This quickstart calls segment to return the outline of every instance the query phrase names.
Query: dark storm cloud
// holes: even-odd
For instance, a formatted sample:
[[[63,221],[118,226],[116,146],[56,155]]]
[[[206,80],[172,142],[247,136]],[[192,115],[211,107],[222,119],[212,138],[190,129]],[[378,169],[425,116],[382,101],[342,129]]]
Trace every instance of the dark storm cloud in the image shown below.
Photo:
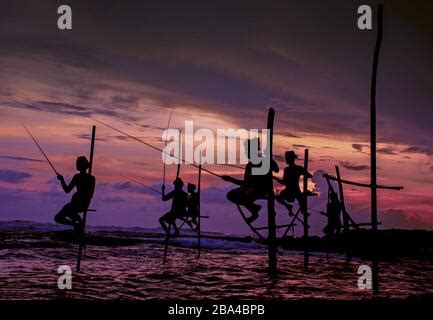
[[[58,32],[55,27],[57,1],[46,1],[42,4],[30,1],[9,3],[0,14],[0,21],[6,21],[0,32],[1,52],[7,55],[38,57],[38,63],[49,61],[60,65],[59,70],[69,66],[143,84],[148,84],[189,97],[191,104],[200,107],[200,100],[211,102],[212,110],[232,115],[241,122],[250,122],[256,112],[271,104],[278,108],[282,126],[296,122],[297,129],[319,133],[365,135],[368,130],[368,111],[365,106],[369,90],[369,80],[374,32],[359,32],[356,27],[356,4],[348,1],[328,1],[326,6],[320,6],[320,2],[278,1],[219,1],[215,3],[189,1],[167,4],[155,2],[130,1],[126,4],[114,1],[71,2],[74,12],[74,29],[68,33]],[[419,1],[410,5],[400,1],[386,1],[387,17],[381,62],[382,77],[380,111],[386,120],[382,125],[392,129],[384,138],[391,141],[429,141],[418,132],[431,132],[430,120],[432,116],[428,69],[430,50],[412,50],[415,39],[408,31],[414,20],[400,21],[394,12],[424,11]],[[113,96],[107,109],[115,110],[116,105],[126,108],[136,105],[136,95],[127,93]],[[92,91],[77,85],[76,96],[84,100],[91,99]],[[174,102],[173,97],[157,95],[160,104]],[[417,130],[397,131],[400,123]],[[423,19],[423,26],[430,29],[431,21]],[[280,116],[289,113],[291,122]],[[252,117],[245,117],[246,108],[250,113]],[[67,107],[66,112],[78,112]],[[408,66],[407,60],[417,62]],[[46,23],[52,19],[54,24]]]
[[[15,156],[6,156],[2,155],[4,156],[0,156],[0,159],[4,159],[17,161],[21,161],[38,162],[44,162],[43,160],[31,158]]]
[[[69,104],[61,102],[34,101],[27,102],[13,101],[5,101],[2,103],[8,106],[22,109],[26,109],[36,111],[52,112],[62,114],[76,115],[83,116],[91,116],[93,113],[86,108],[81,106]]]
[[[432,149],[428,148],[415,146],[412,146],[402,150],[401,152],[406,153],[415,153],[424,154],[432,157],[433,153]]]
[[[386,155],[396,155],[398,154],[398,150],[396,148],[389,146],[381,148],[379,148],[377,149],[377,153],[383,154]]]
[[[120,112],[102,106],[100,107],[95,107],[93,106],[89,107],[61,102],[55,101],[28,101],[24,102],[20,101],[13,100],[9,101],[2,101],[1,103],[7,106],[21,109],[25,109],[34,111],[38,111],[54,113],[65,115],[65,114],[70,115],[88,117],[101,115],[104,116],[108,116],[127,121],[135,121],[140,120],[136,116],[130,113]]]
[[[355,143],[356,144],[352,144],[352,148],[360,152],[362,152],[365,147],[368,147],[368,145]]]
[[[91,140],[91,136],[90,134],[78,133],[80,134],[75,134],[76,137],[80,139],[89,140]],[[109,141],[108,137],[102,137],[99,135],[95,137],[95,139],[96,141],[107,142]]]
[[[24,181],[32,177],[32,175],[28,173],[19,171],[10,170],[6,170],[0,169],[0,181],[10,183],[19,183]]]
[[[370,169],[368,165],[361,165],[348,161],[340,161],[341,165],[345,168],[349,170],[358,171],[362,171]]]

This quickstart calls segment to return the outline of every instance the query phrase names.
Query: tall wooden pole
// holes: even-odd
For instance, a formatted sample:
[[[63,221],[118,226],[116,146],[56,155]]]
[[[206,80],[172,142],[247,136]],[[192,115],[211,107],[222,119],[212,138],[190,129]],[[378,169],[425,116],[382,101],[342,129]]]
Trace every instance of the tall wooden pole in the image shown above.
[[[341,207],[343,218],[343,228],[344,232],[348,232],[349,230],[349,225],[348,216],[345,205],[344,196],[343,186],[340,173],[339,168],[338,166],[335,166],[336,171],[337,181],[339,189],[339,195]]]
[[[370,142],[371,164],[371,218],[372,226],[373,230],[377,230],[377,183],[376,160],[376,93],[377,73],[379,56],[382,39],[383,12],[383,8],[381,4],[378,7],[377,16],[378,14],[377,23],[377,36],[374,55],[371,84],[370,107]]]
[[[83,219],[82,223],[83,223],[82,229],[82,233],[79,246],[79,250],[77,260],[76,270],[79,272],[80,271],[82,255],[84,246],[85,244],[85,231],[87,216],[87,211],[86,209],[83,213]],[[90,162],[88,173],[90,176],[92,173],[93,162],[94,148],[95,140],[96,126],[92,126],[92,133],[90,151],[89,163]]]
[[[276,233],[276,229],[275,196],[273,188],[273,173],[272,169],[273,149],[273,128],[274,124],[275,112],[273,108],[269,108],[267,122],[267,129],[269,130],[268,134],[270,135],[267,147],[268,151],[266,156],[270,156],[270,165],[267,182],[268,184],[267,188],[268,192],[267,204],[268,210],[268,270],[271,275],[275,275],[277,271],[277,254]]]
[[[178,142],[179,143],[178,146],[178,163],[177,168],[176,179],[179,178],[180,173],[180,169],[182,160],[182,142],[181,129],[179,129]]]
[[[197,187],[198,191],[197,190],[198,196],[197,194],[198,200],[198,223],[197,227],[198,239],[198,258],[200,258],[201,252],[201,171],[202,167],[201,162],[201,152],[200,154],[199,164],[198,175],[198,183]]]
[[[303,177],[303,195],[301,207],[303,215],[304,238],[306,247],[305,246],[304,255],[304,268],[307,269],[309,264],[309,252],[308,248],[309,244],[309,234],[308,211],[308,197],[307,193],[308,189],[308,178],[305,174]],[[309,150],[305,149],[304,154],[304,169],[308,172]]]
[[[379,56],[382,39],[383,23],[383,5],[379,3],[377,13],[377,36],[374,55],[371,84],[370,105],[370,142],[371,164],[371,220],[374,240],[376,240],[377,230],[377,183],[376,160],[376,96],[377,74]],[[378,260],[376,254],[373,260],[372,276],[373,292],[378,294],[379,288],[379,279]]]

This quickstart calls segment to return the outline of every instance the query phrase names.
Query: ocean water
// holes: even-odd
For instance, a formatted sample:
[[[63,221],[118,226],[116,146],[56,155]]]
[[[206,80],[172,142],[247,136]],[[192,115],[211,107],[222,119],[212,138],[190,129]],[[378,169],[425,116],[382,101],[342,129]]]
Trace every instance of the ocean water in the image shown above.
[[[108,237],[131,237],[141,240],[136,243],[121,245],[87,245],[82,262],[82,269],[79,273],[75,272],[77,244],[52,239],[51,231],[62,229],[55,226],[29,223],[0,223],[0,299],[28,299],[32,300],[57,299],[121,299],[125,300],[148,299],[217,299],[228,298],[253,299],[303,299],[307,298],[324,299],[371,299],[373,295],[370,290],[358,289],[358,266],[371,263],[355,258],[347,262],[344,255],[333,254],[328,257],[322,253],[311,253],[309,267],[305,271],[303,252],[283,251],[278,263],[279,273],[277,277],[271,277],[266,273],[267,259],[267,249],[254,242],[218,239],[203,239],[201,257],[197,259],[196,238],[180,238],[172,241],[168,250],[167,261],[163,264],[164,244],[154,231],[137,228],[91,228],[91,232]],[[419,297],[433,294],[433,261],[401,258],[380,262],[380,298],[398,298]],[[60,290],[57,286],[57,268],[62,265],[69,265],[73,269],[71,290]]]

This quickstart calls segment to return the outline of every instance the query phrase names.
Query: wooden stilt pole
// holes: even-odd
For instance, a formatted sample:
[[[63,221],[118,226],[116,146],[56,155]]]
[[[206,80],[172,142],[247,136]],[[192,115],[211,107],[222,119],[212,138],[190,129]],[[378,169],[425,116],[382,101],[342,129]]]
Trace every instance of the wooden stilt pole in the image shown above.
[[[198,196],[198,223],[197,227],[198,239],[198,258],[200,258],[201,252],[201,166],[202,168],[201,159],[201,153],[200,155],[199,166],[198,177],[197,194],[198,192],[197,198]]]
[[[343,219],[343,229],[346,234],[349,230],[349,225],[348,216],[345,205],[344,196],[343,185],[341,179],[340,171],[338,166],[335,166],[336,172],[337,180],[339,191],[339,195],[342,213]]]
[[[87,211],[86,209],[83,213],[83,220],[82,222],[83,224],[81,232],[82,232],[80,241],[78,254],[76,268],[77,272],[79,272],[80,271],[82,255],[84,246],[85,246],[85,231],[87,216]],[[94,148],[95,140],[96,126],[92,126],[92,131],[91,143],[90,152],[89,162],[90,162],[88,173],[90,176],[92,173],[93,162]]]
[[[271,275],[275,275],[277,271],[277,255],[276,232],[276,224],[275,201],[275,196],[273,188],[272,168],[273,150],[273,128],[274,124],[275,112],[273,108],[270,108],[268,112],[267,127],[270,136],[269,141],[269,145],[267,145],[268,151],[266,156],[270,156],[270,165],[267,182],[268,182],[268,199],[267,197],[268,217],[268,270]]]
[[[178,179],[180,175],[180,170],[182,159],[182,144],[181,135],[181,131],[179,128],[178,144],[179,142],[178,149],[178,162],[177,166],[176,179]],[[169,244],[170,236],[171,225],[169,225],[168,232],[165,238],[164,244],[165,246],[164,251],[164,255],[163,262],[164,264],[167,260],[168,248]]]
[[[178,141],[179,142],[178,149],[179,154],[178,157],[178,163],[177,168],[176,179],[179,178],[180,172],[180,168],[182,160],[182,140],[181,131],[179,128],[179,132]]]
[[[382,40],[383,20],[383,5],[379,3],[377,13],[377,36],[374,54],[371,83],[370,104],[370,143],[371,165],[371,219],[373,234],[376,238],[377,224],[377,182],[376,159],[376,95],[377,73],[380,49]],[[374,293],[378,293],[379,289],[379,274],[377,257],[373,261],[373,269],[372,267],[373,275],[372,284]]]
[[[309,264],[309,234],[308,211],[308,194],[307,196],[308,188],[308,178],[305,174],[303,177],[303,197],[302,201],[303,203],[301,204],[303,216],[304,238],[305,244],[306,246],[304,250],[304,268],[307,269]],[[309,150],[305,149],[304,154],[304,169],[308,172]]]

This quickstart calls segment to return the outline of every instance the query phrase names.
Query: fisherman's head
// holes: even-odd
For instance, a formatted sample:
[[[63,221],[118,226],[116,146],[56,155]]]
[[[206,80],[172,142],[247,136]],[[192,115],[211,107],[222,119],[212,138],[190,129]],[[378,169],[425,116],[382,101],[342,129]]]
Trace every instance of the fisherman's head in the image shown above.
[[[286,151],[285,154],[285,160],[287,164],[289,164],[294,163],[297,158],[297,156],[294,151]]]
[[[182,189],[184,185],[184,183],[182,179],[180,178],[176,178],[173,182],[173,184],[176,190],[177,189]]]
[[[79,156],[76,161],[76,169],[81,172],[85,172],[86,170],[90,168],[90,164],[86,157],[84,156]]]
[[[190,193],[194,192],[196,189],[196,185],[191,183],[188,183],[187,187],[187,191]]]

